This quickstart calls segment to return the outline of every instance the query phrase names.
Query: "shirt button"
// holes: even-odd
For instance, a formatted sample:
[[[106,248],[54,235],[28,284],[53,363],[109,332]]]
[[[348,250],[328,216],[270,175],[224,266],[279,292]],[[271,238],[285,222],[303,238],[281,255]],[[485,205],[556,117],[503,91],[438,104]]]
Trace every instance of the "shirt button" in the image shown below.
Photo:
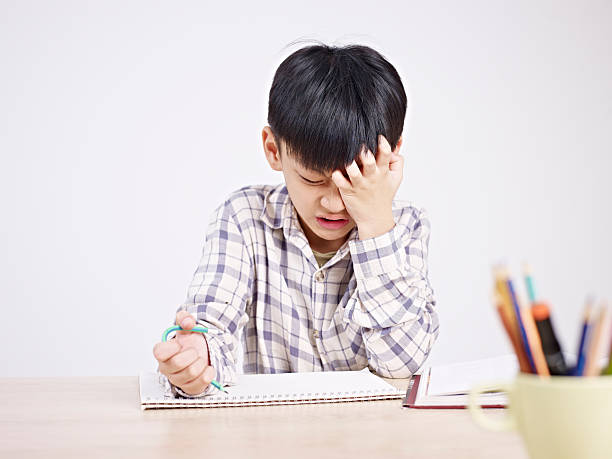
[[[313,330],[312,334],[313,338],[318,339],[320,335],[319,336],[319,331],[317,330]]]
[[[315,277],[316,281],[320,282],[324,280],[325,279],[325,275],[324,271],[318,271],[315,275]]]

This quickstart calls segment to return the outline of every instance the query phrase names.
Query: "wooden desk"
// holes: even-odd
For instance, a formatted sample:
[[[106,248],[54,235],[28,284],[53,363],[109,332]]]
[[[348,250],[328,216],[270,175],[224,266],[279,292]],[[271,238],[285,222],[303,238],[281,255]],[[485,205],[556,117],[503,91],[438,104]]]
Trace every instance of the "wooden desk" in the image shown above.
[[[482,430],[473,423],[466,410],[419,410],[403,409],[399,400],[315,405],[198,409],[140,410],[137,377],[100,377],[93,378],[0,378],[0,457],[76,457],[90,459],[96,457],[156,458],[160,457],[227,458],[264,458],[315,459],[333,457],[361,458],[365,459],[405,457],[410,458],[527,458],[526,452],[518,435],[514,433],[493,433]],[[397,387],[406,387],[407,380],[387,380]],[[502,416],[501,410],[490,410],[490,416]]]

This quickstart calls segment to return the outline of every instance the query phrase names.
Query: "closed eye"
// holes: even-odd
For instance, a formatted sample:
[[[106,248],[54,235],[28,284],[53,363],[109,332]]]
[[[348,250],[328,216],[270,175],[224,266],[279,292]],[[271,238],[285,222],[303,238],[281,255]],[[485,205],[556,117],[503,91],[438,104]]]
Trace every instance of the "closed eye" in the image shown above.
[[[305,182],[311,185],[318,185],[323,183],[323,181],[312,181],[305,178],[301,176],[300,176]]]

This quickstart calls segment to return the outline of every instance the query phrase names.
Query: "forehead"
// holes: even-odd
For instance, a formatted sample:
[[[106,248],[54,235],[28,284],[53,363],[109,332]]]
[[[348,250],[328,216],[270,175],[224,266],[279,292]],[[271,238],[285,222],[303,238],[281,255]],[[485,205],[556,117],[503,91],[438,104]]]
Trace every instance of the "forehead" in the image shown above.
[[[326,177],[331,178],[332,171],[320,171],[309,168],[305,166],[292,155],[286,154],[284,156],[286,161],[288,159],[289,167],[294,170],[301,175],[315,176],[318,177]]]

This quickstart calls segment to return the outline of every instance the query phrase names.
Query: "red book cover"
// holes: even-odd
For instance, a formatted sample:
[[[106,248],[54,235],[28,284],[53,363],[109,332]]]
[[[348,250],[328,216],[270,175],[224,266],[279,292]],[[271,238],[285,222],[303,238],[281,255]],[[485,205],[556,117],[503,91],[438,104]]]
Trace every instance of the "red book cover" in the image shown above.
[[[415,375],[411,380],[408,387],[405,398],[404,398],[402,403],[403,407],[419,409],[465,409],[468,407],[464,405],[419,405],[416,400],[419,384],[421,379],[420,375]],[[482,405],[481,408],[505,408],[506,406],[502,404],[494,404],[490,405]]]

